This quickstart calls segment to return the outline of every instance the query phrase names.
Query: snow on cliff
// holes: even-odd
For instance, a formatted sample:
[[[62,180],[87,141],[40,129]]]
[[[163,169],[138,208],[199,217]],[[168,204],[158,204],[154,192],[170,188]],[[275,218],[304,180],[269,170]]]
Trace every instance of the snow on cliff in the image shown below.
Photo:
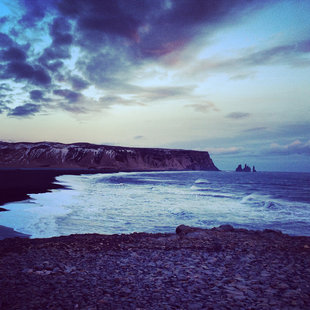
[[[143,148],[134,148],[114,146],[99,145],[84,143],[65,144],[48,142],[32,143],[12,143],[0,142],[0,167],[29,168],[55,168],[78,169],[114,169],[122,171],[139,170],[218,170],[213,163],[208,152],[184,150]]]

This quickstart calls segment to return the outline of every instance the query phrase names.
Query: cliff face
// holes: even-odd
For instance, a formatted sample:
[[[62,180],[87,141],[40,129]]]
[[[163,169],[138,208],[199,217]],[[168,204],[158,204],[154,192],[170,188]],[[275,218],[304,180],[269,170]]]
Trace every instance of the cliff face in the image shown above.
[[[112,146],[99,145],[84,143],[66,144],[45,142],[35,143],[12,143],[0,142],[0,167],[15,168],[53,168],[76,169],[113,169],[123,171],[164,170],[218,170],[207,152],[183,150],[145,148],[136,148]]]

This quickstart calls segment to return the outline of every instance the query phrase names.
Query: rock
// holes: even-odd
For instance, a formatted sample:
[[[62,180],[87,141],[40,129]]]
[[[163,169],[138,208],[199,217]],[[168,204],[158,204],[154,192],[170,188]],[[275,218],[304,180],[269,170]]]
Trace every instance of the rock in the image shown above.
[[[251,168],[246,164],[245,164],[243,169],[241,164],[239,164],[236,169],[235,171],[238,172],[251,172]],[[254,165],[253,167],[254,168],[253,173],[255,169],[255,173],[256,171]]]
[[[231,234],[232,226],[224,225],[210,230],[180,225],[176,230],[185,236],[182,240],[175,234],[150,234],[142,233],[110,236],[94,234],[68,236],[46,239],[8,239],[0,241],[0,309],[157,309],[256,309],[309,309],[310,257],[304,250],[304,245],[309,245],[310,238],[267,233],[256,234],[235,230]],[[217,245],[222,251],[216,251]],[[161,243],[165,243],[164,250]]]
[[[234,227],[228,224],[224,224],[226,225],[221,225],[214,230],[226,232],[232,232],[236,229],[232,228]]]
[[[238,172],[242,172],[243,171],[242,166],[243,165],[239,164],[235,171]]]
[[[188,226],[181,224],[183,225],[179,225],[176,229],[176,233],[179,235],[185,235],[191,232],[197,231],[196,230],[196,229],[192,227]]]
[[[263,233],[279,234],[282,235],[280,234],[284,234],[279,230],[265,229],[264,228]]]

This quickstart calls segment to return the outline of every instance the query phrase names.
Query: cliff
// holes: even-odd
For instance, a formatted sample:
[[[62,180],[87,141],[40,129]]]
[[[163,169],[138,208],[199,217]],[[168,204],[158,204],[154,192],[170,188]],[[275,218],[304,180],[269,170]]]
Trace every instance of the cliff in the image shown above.
[[[99,145],[84,143],[65,144],[48,142],[30,143],[12,143],[0,142],[0,167],[5,168],[48,168],[71,169],[93,169],[100,170],[111,169],[121,171],[169,170],[218,170],[210,157],[208,152],[185,150],[166,149],[144,148],[136,148],[113,146]]]

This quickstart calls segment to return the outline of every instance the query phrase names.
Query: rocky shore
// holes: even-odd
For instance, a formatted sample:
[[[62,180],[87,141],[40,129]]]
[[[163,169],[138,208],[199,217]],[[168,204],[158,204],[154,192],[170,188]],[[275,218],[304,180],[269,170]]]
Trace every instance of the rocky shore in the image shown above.
[[[76,235],[45,239],[7,239],[0,241],[0,309],[173,309],[310,309],[310,238],[289,236],[279,232],[267,230],[262,232],[235,229],[228,225],[208,230],[183,226],[178,226],[176,234],[156,234],[136,233],[128,235],[100,235],[96,234]]]

